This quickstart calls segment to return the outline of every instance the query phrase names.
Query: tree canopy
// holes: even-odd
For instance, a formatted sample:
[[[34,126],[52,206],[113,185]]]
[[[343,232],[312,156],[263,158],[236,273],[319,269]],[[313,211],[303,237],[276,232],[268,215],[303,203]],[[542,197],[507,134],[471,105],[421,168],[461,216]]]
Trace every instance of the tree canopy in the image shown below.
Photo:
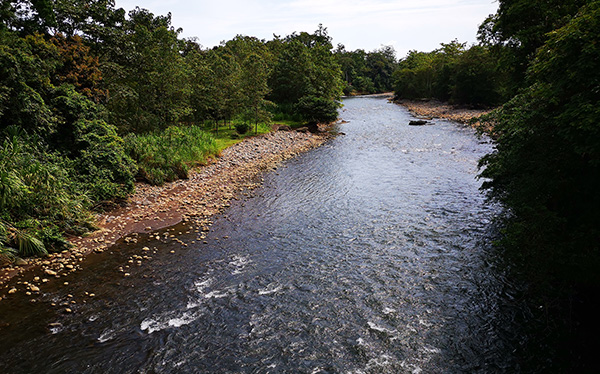
[[[508,239],[525,253],[546,263],[548,271],[554,276],[574,280],[598,281],[597,268],[600,264],[600,227],[600,199],[597,192],[600,188],[600,111],[598,107],[600,98],[600,2],[594,1],[580,8],[565,25],[547,34],[547,39],[538,51],[527,72],[529,86],[502,107],[494,116],[497,150],[482,160],[482,177],[489,178],[485,185],[493,198],[503,202],[511,209],[512,218],[509,224]]]

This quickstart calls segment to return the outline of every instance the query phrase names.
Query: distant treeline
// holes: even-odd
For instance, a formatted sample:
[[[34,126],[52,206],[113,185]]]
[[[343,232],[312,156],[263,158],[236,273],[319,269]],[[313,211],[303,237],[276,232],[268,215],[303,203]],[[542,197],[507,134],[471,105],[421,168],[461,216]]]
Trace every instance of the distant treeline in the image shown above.
[[[393,76],[394,80],[394,89],[397,97],[403,99],[435,99],[461,105],[479,107],[495,106],[501,104],[508,96],[506,75],[498,66],[498,59],[491,51],[489,47],[481,45],[474,45],[468,48],[466,44],[455,40],[447,44],[442,43],[440,48],[430,52],[410,51],[408,55],[400,61],[398,67]]]
[[[335,52],[343,74],[345,95],[376,93],[394,91],[397,98],[404,99],[435,99],[459,105],[477,107],[488,107],[500,105],[513,94],[513,83],[508,72],[500,66],[500,56],[496,54],[490,45],[482,44],[469,46],[465,43],[454,40],[448,43],[441,43],[441,47],[430,52],[411,51],[404,57],[397,61],[394,50],[390,45],[368,53],[362,50],[346,51],[343,45],[339,45]]]

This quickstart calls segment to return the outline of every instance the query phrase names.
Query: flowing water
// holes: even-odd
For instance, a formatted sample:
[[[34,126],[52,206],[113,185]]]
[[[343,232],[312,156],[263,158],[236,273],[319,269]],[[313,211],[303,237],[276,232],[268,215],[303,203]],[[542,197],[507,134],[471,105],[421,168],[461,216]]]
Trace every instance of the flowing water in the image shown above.
[[[407,111],[378,97],[344,99],[342,134],[324,146],[303,155],[266,174],[264,187],[252,192],[250,197],[236,201],[223,216],[217,217],[204,245],[191,225],[182,224],[160,234],[161,240],[144,238],[136,245],[119,245],[110,252],[92,256],[82,264],[84,270],[45,286],[41,298],[17,297],[1,302],[0,373],[473,373],[516,372],[520,368],[516,357],[519,307],[514,299],[517,288],[508,282],[490,244],[494,237],[492,220],[501,209],[487,203],[479,189],[482,182],[476,179],[478,159],[493,148],[489,141],[477,137],[472,129],[440,119],[429,126],[407,126],[412,117]],[[152,255],[140,265],[126,263],[131,254]],[[189,247],[164,238],[174,234]],[[117,269],[128,264],[129,278]],[[71,283],[68,288],[58,286],[64,281]],[[74,313],[63,313],[67,305]]]

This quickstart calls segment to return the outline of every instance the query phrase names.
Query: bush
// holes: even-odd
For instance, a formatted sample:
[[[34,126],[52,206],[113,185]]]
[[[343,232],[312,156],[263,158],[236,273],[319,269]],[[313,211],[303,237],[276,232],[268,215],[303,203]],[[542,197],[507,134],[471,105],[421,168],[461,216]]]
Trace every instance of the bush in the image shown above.
[[[76,138],[75,143],[76,147],[80,149],[78,157],[71,161],[73,177],[81,183],[81,188],[87,190],[89,196],[94,202],[98,202],[116,199],[123,199],[134,190],[134,176],[136,172],[136,166],[132,159],[125,152],[123,141],[116,133],[116,127],[112,126],[101,120],[88,120],[82,119],[75,123],[76,130],[75,134]]]
[[[245,134],[249,131],[250,127],[249,126],[247,123],[243,122],[244,123],[239,123],[235,124],[235,128],[237,133],[241,135]]]
[[[335,121],[338,116],[337,110],[341,105],[336,101],[320,97],[310,95],[302,97],[294,107],[295,111],[306,121],[312,124],[321,123],[327,123]]]
[[[69,176],[69,170],[64,166],[70,164],[63,156],[50,152],[38,138],[25,135],[11,127],[0,146],[0,204],[1,220],[0,247],[5,258],[14,254],[25,256],[46,254],[48,250],[61,250],[67,247],[61,233],[82,234],[91,228],[92,217],[89,211],[92,203],[88,196],[79,189],[79,184]]]

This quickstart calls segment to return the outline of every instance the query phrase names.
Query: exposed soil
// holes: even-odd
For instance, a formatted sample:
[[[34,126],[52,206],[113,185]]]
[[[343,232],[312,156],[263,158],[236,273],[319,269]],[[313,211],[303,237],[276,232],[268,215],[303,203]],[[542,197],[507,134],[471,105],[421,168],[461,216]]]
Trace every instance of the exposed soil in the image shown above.
[[[39,292],[39,286],[50,277],[59,277],[78,270],[77,264],[91,251],[104,251],[122,238],[126,241],[135,241],[135,233],[149,233],[156,230],[171,226],[183,221],[189,221],[205,229],[211,224],[210,218],[228,207],[231,200],[260,185],[262,172],[274,167],[280,162],[322,144],[331,136],[326,133],[315,134],[292,131],[276,131],[271,133],[247,139],[223,151],[219,157],[208,165],[194,169],[187,180],[180,180],[161,186],[152,186],[145,184],[137,184],[135,193],[123,207],[98,215],[97,224],[100,229],[85,236],[70,238],[75,248],[40,259],[30,259],[27,264],[0,269],[0,300],[4,294],[17,292],[15,287],[8,290],[10,280],[33,268],[39,268],[38,283],[28,283],[29,292]]]

